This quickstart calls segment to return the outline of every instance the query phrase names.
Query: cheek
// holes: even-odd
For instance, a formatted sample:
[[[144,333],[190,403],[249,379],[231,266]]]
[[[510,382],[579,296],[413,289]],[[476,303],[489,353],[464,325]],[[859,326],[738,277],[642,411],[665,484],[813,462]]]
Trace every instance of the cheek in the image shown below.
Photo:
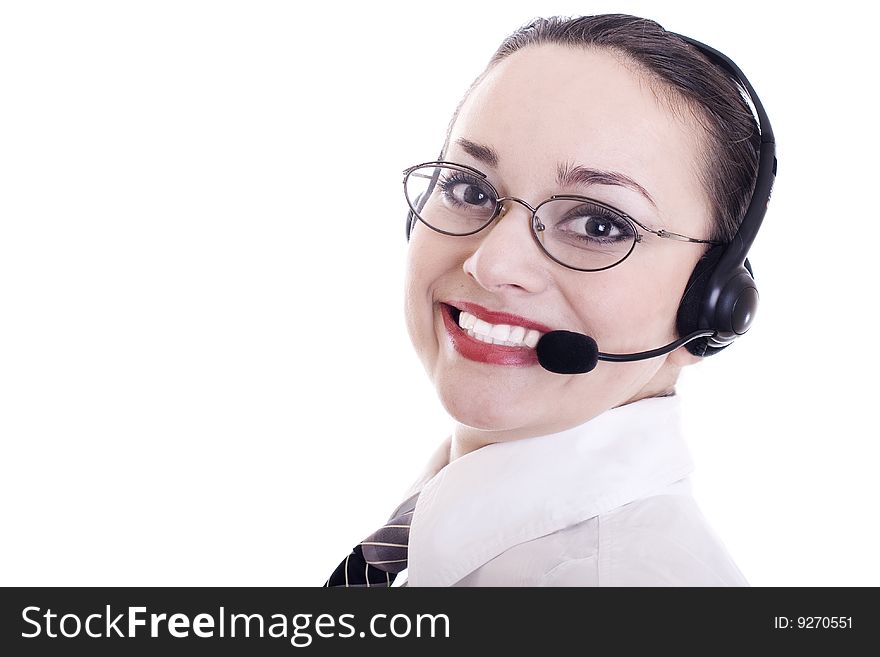
[[[422,265],[411,246],[407,256],[404,286],[404,310],[407,327],[412,341],[417,348],[422,340],[421,336],[425,331],[425,310],[429,303],[428,291],[429,287],[426,277],[426,268]]]
[[[463,264],[467,256],[468,242],[463,238],[456,238],[438,234],[420,224],[415,224],[408,247],[405,278],[407,295],[414,301],[419,299],[430,303],[438,292],[438,287],[443,285],[442,293],[449,293],[453,282],[460,284],[463,274]]]
[[[436,344],[434,325],[435,321],[435,299],[439,293],[438,288],[444,276],[448,276],[454,268],[454,262],[447,248],[422,227],[416,226],[413,231],[408,250],[405,267],[404,288],[404,309],[407,326],[411,339],[417,351],[424,349],[430,344]]]
[[[432,285],[441,273],[437,250],[431,248],[430,241],[423,238],[422,231],[416,229],[408,246],[405,268],[405,296],[408,310],[417,311],[431,301]]]
[[[650,258],[608,271],[606,276],[601,275],[582,283],[578,304],[585,327],[592,331],[602,350],[629,351],[656,347],[656,342],[665,340],[673,334],[677,310],[685,284],[692,270],[690,259],[674,259],[663,253],[662,257]]]

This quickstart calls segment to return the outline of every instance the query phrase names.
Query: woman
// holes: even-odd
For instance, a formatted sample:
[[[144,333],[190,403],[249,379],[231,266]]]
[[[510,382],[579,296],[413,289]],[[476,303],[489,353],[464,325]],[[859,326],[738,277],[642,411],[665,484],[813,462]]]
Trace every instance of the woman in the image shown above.
[[[538,19],[507,38],[457,107],[438,160],[407,169],[404,186],[409,208],[405,306],[409,337],[455,426],[384,527],[357,546],[327,582],[329,586],[391,585],[393,574],[406,569],[406,586],[491,586],[748,585],[746,580],[697,507],[687,477],[693,466],[679,428],[675,384],[681,369],[720,349],[748,328],[758,298],[750,275],[740,266],[769,199],[772,138],[765,114],[760,127],[730,76],[689,43],[651,21],[624,15]],[[734,279],[727,328],[705,320],[703,296],[687,301],[696,286],[718,286],[715,276],[733,239],[741,248]],[[604,354],[642,354],[667,345],[647,358],[614,361]],[[734,238],[748,209],[751,235]],[[760,155],[764,168],[760,190],[756,188]]]

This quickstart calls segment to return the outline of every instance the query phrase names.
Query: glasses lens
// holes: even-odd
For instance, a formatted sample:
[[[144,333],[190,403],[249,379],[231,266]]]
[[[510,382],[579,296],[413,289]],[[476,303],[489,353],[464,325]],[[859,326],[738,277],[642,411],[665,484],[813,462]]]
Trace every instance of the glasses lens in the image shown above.
[[[429,165],[414,169],[407,176],[404,187],[409,205],[424,223],[438,231],[456,235],[466,235],[481,230],[493,217],[496,206],[496,194],[484,178],[466,170],[447,166]]]
[[[536,234],[547,253],[562,264],[581,270],[600,270],[613,266],[627,257],[635,245],[636,234],[634,225],[625,217],[612,209],[600,204],[583,200],[556,199],[546,201],[537,208]]]

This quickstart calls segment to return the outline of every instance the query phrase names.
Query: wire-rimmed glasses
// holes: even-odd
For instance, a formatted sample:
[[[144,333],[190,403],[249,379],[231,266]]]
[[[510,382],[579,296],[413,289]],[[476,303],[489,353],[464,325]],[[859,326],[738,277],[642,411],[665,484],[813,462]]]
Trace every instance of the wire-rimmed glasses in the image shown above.
[[[501,197],[483,172],[466,165],[443,161],[431,161],[404,169],[404,191],[408,205],[420,221],[433,230],[446,235],[467,236],[479,232],[504,213],[504,201],[515,201],[527,207],[532,214],[530,223],[535,241],[548,257],[566,267],[580,271],[601,271],[619,264],[629,256],[642,238],[639,228],[658,237],[693,243],[718,244],[722,242],[697,239],[663,230],[653,230],[617,209],[599,201],[584,196],[563,194],[552,196],[533,207],[521,199],[511,196]]]

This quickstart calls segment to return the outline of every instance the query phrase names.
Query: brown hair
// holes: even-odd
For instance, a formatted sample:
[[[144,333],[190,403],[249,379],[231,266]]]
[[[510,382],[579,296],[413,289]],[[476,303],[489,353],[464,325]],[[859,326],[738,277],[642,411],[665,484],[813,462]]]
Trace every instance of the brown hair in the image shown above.
[[[658,99],[679,116],[685,110],[702,126],[705,136],[698,177],[710,200],[712,214],[710,239],[727,242],[732,239],[748,207],[756,180],[760,134],[757,123],[738,83],[725,71],[713,63],[695,47],[651,20],[623,14],[608,14],[594,16],[537,18],[519,28],[502,42],[482,73],[475,79],[456,108],[448,127],[441,158],[445,156],[451,131],[463,104],[472,91],[496,64],[511,54],[530,45],[553,44],[585,48],[604,48],[633,65],[645,76]]]

